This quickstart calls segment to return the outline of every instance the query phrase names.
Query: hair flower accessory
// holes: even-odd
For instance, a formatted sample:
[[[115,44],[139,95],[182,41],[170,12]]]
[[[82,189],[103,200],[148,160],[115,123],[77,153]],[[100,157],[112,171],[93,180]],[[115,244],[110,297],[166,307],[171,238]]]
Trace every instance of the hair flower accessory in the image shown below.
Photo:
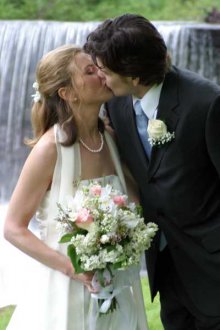
[[[41,99],[41,95],[39,91],[39,85],[37,81],[36,80],[33,84],[33,88],[35,89],[35,94],[32,94],[33,99],[35,103],[39,102]]]
[[[149,137],[148,139],[151,145],[154,146],[160,146],[164,144],[169,142],[175,138],[175,132],[170,133],[170,132],[167,131],[167,127],[165,123],[161,120],[155,119],[150,119],[148,123],[148,127],[147,129]]]

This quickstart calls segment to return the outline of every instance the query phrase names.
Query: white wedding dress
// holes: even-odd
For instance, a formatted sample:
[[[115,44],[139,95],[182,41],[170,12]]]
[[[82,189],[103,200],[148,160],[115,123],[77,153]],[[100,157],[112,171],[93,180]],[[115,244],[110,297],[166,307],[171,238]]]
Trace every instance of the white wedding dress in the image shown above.
[[[6,330],[148,330],[138,268],[134,268],[131,273],[124,271],[118,271],[115,275],[114,280],[117,286],[124,287],[129,276],[133,284],[124,288],[116,297],[118,304],[118,308],[112,313],[107,314],[97,318],[97,312],[94,307],[96,305],[94,300],[86,288],[79,282],[73,280],[59,272],[49,268],[37,262],[32,262],[32,276],[26,284],[24,292]],[[57,149],[58,155],[53,178],[51,190],[47,193],[40,206],[36,215],[39,225],[39,234],[41,238],[46,244],[59,251],[66,254],[66,244],[59,244],[55,218],[57,214],[57,202],[64,203],[65,197],[70,194],[74,195],[76,188],[75,182],[79,180],[81,167],[80,158],[80,152],[78,142],[70,147],[63,147],[57,142]],[[105,138],[111,153],[115,166],[117,175],[112,175],[96,179],[103,185],[110,184],[117,189],[127,192],[118,154],[113,141],[107,132]],[[62,132],[56,124],[54,128],[56,141],[62,141]],[[79,185],[88,184],[88,181],[82,180]]]

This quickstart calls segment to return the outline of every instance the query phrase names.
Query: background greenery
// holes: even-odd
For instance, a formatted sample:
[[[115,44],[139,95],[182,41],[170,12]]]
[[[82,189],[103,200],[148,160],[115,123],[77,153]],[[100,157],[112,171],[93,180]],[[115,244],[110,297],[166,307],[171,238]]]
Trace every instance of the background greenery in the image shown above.
[[[170,20],[199,21],[205,21],[207,17],[216,8],[217,12],[220,12],[220,0],[134,0],[61,0],[0,0],[0,19],[26,19],[33,20],[38,19],[47,20],[70,21],[100,21],[110,17],[116,16],[126,12],[130,12],[144,15],[151,20]]]

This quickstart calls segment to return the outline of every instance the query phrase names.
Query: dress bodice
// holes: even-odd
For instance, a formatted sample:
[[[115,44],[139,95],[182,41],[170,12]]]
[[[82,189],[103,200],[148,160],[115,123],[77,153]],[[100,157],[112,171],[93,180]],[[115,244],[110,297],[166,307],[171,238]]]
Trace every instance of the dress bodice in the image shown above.
[[[79,188],[83,185],[87,185],[92,182],[90,181],[96,182],[102,186],[103,187],[109,184],[110,185],[115,189],[119,191],[123,192],[123,188],[119,178],[117,175],[111,174],[113,175],[108,175],[103,177],[95,178],[88,180],[81,180],[79,183],[78,188]]]
[[[116,174],[109,175],[89,180],[81,180],[81,158],[79,145],[78,141],[71,146],[67,147],[62,146],[60,142],[64,139],[64,133],[58,125],[54,125],[54,130],[57,152],[57,159],[53,176],[51,188],[45,195],[40,205],[39,206],[35,217],[38,223],[39,235],[42,240],[47,241],[50,246],[59,250],[59,246],[55,243],[58,239],[55,219],[58,213],[57,202],[64,206],[65,205],[66,197],[70,195],[74,196],[76,191],[79,187],[79,185],[85,185],[92,181],[95,181],[104,186],[108,184],[112,185],[114,189],[116,189],[126,194],[126,185],[117,149],[109,133],[105,132],[104,134],[106,143],[107,143],[115,168]]]

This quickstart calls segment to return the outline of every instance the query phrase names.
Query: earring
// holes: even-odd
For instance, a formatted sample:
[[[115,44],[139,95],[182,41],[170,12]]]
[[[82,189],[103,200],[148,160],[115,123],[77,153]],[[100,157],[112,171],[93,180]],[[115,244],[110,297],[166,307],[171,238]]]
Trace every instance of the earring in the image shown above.
[[[77,102],[78,100],[76,96],[73,100],[73,102]]]

